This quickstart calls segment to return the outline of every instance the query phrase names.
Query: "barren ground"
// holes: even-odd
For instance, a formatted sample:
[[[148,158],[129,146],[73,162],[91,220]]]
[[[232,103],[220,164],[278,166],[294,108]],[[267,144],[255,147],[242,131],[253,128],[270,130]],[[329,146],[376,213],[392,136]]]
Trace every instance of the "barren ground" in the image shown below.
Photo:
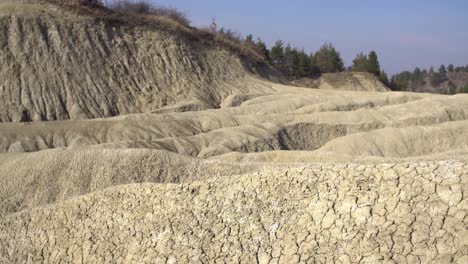
[[[195,43],[154,30],[141,29],[128,33],[125,28],[107,28],[105,23],[90,29],[91,18],[70,13],[51,5],[15,4],[11,1],[0,1],[0,77],[0,232],[0,263],[380,263],[468,263],[468,95],[443,95],[390,92],[374,78],[365,74],[329,75],[318,81],[317,89],[288,86],[272,82],[247,69],[242,60],[226,50]],[[72,73],[80,69],[80,75],[66,75],[67,67]],[[69,45],[73,39],[80,39],[79,45]],[[96,44],[100,49],[86,48]]]

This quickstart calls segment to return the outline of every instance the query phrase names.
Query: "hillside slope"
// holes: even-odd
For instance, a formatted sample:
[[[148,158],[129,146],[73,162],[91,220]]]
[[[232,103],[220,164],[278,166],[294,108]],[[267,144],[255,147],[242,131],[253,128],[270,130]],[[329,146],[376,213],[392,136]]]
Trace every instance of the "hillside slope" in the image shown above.
[[[152,111],[165,106],[186,100],[196,100],[198,106],[215,107],[227,96],[234,92],[242,93],[258,89],[245,80],[252,69],[248,61],[225,49],[196,39],[183,32],[175,33],[164,30],[164,26],[124,25],[110,22],[105,19],[76,12],[47,3],[36,4],[34,0],[20,3],[10,0],[1,0],[0,5],[0,63],[0,122],[78,119],[86,119]]]
[[[430,77],[426,76],[420,84],[414,84],[410,82],[409,86],[406,90],[414,92],[428,93],[449,94],[450,92],[455,93],[461,93],[463,88],[468,84],[468,72],[448,72],[446,75],[446,79],[438,85],[434,86],[431,84]],[[449,84],[451,83],[456,88],[452,91],[450,91]]]
[[[342,72],[340,73],[328,73],[322,74],[321,78],[315,79],[305,78],[297,80],[292,82],[292,84],[301,87],[307,87],[319,89],[330,90],[364,91],[371,92],[387,92],[391,90],[383,84],[378,78],[371,74],[363,72]]]

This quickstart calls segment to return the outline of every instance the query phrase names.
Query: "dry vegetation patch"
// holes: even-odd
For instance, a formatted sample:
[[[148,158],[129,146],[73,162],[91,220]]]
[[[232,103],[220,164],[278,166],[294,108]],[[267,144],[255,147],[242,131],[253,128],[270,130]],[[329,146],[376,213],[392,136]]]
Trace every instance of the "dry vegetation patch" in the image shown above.
[[[65,7],[73,8],[74,11],[84,12],[86,14],[101,18],[110,23],[118,25],[154,27],[160,30],[164,30],[198,40],[208,44],[218,45],[240,55],[253,60],[257,62],[266,63],[266,58],[257,50],[246,42],[239,34],[232,30],[222,28],[219,30],[213,30],[209,28],[203,28],[199,29],[191,26],[190,18],[188,14],[175,8],[158,5],[146,0],[119,0],[106,3],[101,0],[46,0],[44,1]]]
[[[135,1],[123,0],[112,2],[108,7],[113,10],[122,13],[126,14],[141,15],[148,15],[157,17],[162,18],[168,18],[188,27],[191,22],[189,16],[185,13],[175,8],[171,8],[153,4],[149,2],[142,0]]]

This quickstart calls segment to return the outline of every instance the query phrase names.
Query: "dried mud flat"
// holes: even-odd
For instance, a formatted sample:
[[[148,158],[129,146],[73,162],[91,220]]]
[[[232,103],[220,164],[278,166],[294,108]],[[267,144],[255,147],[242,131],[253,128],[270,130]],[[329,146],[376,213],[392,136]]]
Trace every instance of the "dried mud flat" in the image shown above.
[[[411,163],[374,165],[316,164],[229,177],[215,178],[183,184],[133,184],[106,189],[50,206],[25,211],[4,217],[0,225],[2,231],[1,252],[10,261],[56,262],[103,263],[115,262],[140,263],[236,262],[255,263],[312,263],[316,262],[365,263],[387,262],[410,263],[434,263],[466,262],[467,247],[466,216],[467,203],[463,188],[466,184],[467,164],[458,162]]]
[[[468,96],[438,96],[417,94],[340,92],[332,98],[334,92],[296,88],[280,87],[283,91],[254,98],[234,107],[183,113],[150,113],[95,120],[0,124],[3,152],[0,156],[0,213],[0,255],[5,263],[37,262],[110,263],[238,263],[388,263],[466,263],[468,254],[467,209],[468,164],[466,160],[468,137]],[[343,94],[357,102],[350,106]],[[405,109],[427,109],[413,114]]]
[[[38,19],[31,3],[15,9],[12,1],[0,1],[0,36],[9,36],[0,50],[1,74],[6,81],[0,84],[0,254],[0,263],[468,263],[468,95],[452,96],[389,92],[368,75],[330,76],[316,89],[287,86],[269,81],[247,70],[240,59],[225,50],[194,47],[175,37],[157,43],[163,32],[142,30],[128,36],[123,29],[100,28],[82,33],[90,18],[68,14],[66,26],[56,15],[66,12],[39,6],[43,11]],[[53,55],[68,45],[67,38],[88,37],[79,43],[97,43],[118,62],[132,70],[126,78],[112,78],[117,70],[104,63],[97,73],[93,63],[82,69],[94,82],[78,78],[62,79],[65,74],[48,72],[55,64]],[[30,67],[41,63],[28,61],[27,46],[14,44],[21,39],[44,54],[52,53],[41,67]],[[31,73],[22,79],[32,91],[21,91],[22,84],[14,83],[19,64]],[[151,56],[127,53],[129,45],[137,50],[144,50],[152,42]],[[46,30],[53,37],[33,39],[37,30]],[[94,49],[81,48],[81,52],[100,60]],[[65,57],[75,61],[78,50],[70,49]]]

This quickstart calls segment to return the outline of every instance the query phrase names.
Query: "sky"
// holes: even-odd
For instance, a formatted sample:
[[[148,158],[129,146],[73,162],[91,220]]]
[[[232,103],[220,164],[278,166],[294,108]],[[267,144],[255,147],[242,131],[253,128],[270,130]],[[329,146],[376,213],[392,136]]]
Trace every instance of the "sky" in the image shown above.
[[[267,0],[149,0],[158,4],[177,8],[188,13],[192,21],[192,25],[200,27],[209,25],[214,17],[219,27],[223,26],[245,35],[252,34],[256,37],[261,37],[269,46],[279,39],[312,53],[326,42],[331,42],[340,52],[346,65],[350,65],[358,52],[369,53],[372,49],[377,52],[382,68],[391,74],[416,67],[427,68],[433,65],[437,68],[440,64],[468,65],[468,0],[291,0],[287,1]]]

